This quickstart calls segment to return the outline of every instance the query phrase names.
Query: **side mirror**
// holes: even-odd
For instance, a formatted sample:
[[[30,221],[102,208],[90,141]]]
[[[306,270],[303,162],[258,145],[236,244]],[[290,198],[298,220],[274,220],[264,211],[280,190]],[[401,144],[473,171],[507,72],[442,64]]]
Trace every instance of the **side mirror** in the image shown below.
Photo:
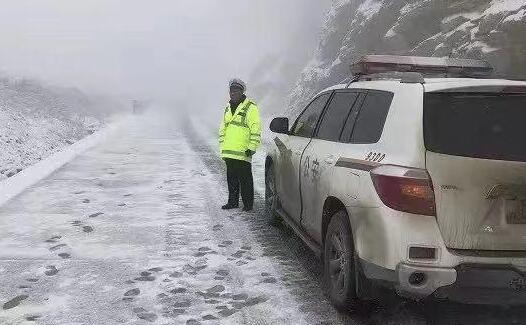
[[[275,133],[288,134],[289,130],[289,122],[288,118],[282,117],[277,117],[272,120],[270,124],[270,130]]]

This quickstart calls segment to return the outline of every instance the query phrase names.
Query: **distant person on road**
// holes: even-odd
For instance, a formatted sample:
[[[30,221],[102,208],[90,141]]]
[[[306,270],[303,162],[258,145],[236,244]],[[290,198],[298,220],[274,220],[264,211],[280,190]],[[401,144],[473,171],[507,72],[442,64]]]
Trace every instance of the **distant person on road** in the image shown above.
[[[243,203],[243,211],[250,211],[253,209],[254,193],[254,189],[252,173],[252,158],[260,144],[261,140],[261,125],[258,106],[245,95],[247,88],[245,82],[239,79],[234,79],[229,82],[230,101],[224,112],[219,133],[219,139],[221,155],[222,159],[226,162],[227,170],[227,177],[229,196],[228,203],[221,208],[224,209],[231,209],[239,207],[239,199],[240,189]]]

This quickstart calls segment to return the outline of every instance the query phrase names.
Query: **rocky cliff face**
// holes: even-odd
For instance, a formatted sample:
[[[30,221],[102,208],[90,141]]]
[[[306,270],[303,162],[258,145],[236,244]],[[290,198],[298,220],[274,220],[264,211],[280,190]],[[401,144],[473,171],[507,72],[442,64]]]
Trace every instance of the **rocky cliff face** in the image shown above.
[[[308,100],[323,88],[338,83],[350,75],[349,65],[364,54],[389,54],[435,56],[446,56],[468,58],[480,58],[488,60],[495,68],[497,76],[509,78],[526,79],[526,0],[339,0],[335,0],[327,17],[320,41],[315,56],[303,71],[290,97],[290,109],[297,110],[304,106]]]

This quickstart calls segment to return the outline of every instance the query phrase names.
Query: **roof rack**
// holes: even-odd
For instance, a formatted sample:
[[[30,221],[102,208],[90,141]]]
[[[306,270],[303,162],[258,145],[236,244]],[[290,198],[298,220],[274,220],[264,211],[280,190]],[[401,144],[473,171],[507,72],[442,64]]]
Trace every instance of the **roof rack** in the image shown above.
[[[449,58],[406,56],[382,55],[366,55],[350,66],[353,77],[349,83],[361,80],[386,79],[401,79],[401,82],[412,83],[424,83],[424,77],[451,77],[486,78],[492,75],[493,69],[491,65],[487,62],[482,60]]]

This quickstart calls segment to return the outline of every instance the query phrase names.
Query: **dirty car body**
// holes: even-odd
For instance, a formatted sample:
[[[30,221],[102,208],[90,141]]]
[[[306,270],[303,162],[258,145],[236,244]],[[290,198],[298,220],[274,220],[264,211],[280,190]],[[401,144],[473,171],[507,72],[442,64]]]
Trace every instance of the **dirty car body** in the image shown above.
[[[418,300],[427,298],[444,299],[470,303],[526,304],[526,124],[526,82],[495,79],[463,78],[430,78],[420,82],[404,82],[398,79],[361,81],[331,87],[319,93],[297,118],[290,121],[289,130],[272,134],[273,140],[266,162],[266,173],[273,176],[275,196],[272,208],[318,254],[326,259],[327,232],[333,215],[344,212],[352,239],[350,246],[353,266],[344,279],[351,282],[356,299],[371,297],[371,288],[384,287],[392,289],[402,296]]]

